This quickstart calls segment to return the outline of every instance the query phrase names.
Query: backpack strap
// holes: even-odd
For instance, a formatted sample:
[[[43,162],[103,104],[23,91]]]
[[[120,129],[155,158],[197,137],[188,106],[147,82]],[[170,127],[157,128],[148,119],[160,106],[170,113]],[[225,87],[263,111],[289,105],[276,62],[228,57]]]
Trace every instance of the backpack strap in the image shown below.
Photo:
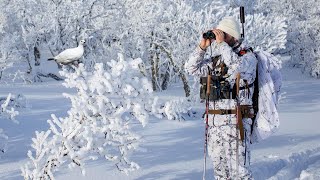
[[[250,88],[247,80],[245,79],[244,78],[245,87],[244,88],[248,90],[248,99],[250,96]],[[253,83],[249,85],[251,85],[252,88]]]

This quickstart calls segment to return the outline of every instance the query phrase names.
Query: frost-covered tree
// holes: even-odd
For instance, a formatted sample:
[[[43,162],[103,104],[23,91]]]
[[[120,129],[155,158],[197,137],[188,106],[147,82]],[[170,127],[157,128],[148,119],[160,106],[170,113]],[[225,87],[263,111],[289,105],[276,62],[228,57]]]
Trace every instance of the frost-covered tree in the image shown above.
[[[84,63],[89,66],[97,62],[104,62],[105,56],[115,58],[118,50],[129,57],[135,58],[140,57],[145,61],[145,70],[142,72],[153,80],[153,90],[164,90],[178,77],[183,83],[186,95],[190,92],[187,79],[182,70],[182,65],[190,49],[190,44],[194,43],[191,38],[195,39],[194,33],[197,33],[203,19],[199,13],[195,14],[192,8],[193,4],[186,4],[184,0],[174,1],[145,1],[141,2],[133,1],[115,1],[91,0],[87,1],[79,0],[56,1],[48,0],[29,0],[20,2],[4,0],[5,2],[3,8],[11,22],[9,27],[8,32],[14,30],[16,39],[15,47],[20,50],[12,57],[21,60],[27,64],[27,73],[31,74],[32,81],[39,80],[43,77],[56,77],[43,70],[47,68],[47,62],[43,62],[48,55],[47,51],[51,52],[52,57],[64,49],[76,46],[79,39],[86,38],[88,43],[85,49]],[[13,38],[8,36],[8,39]]]
[[[129,36],[124,40],[128,39],[131,44],[127,49],[128,53],[134,56],[137,55],[145,60],[146,73],[151,75],[153,90],[157,91],[166,90],[169,85],[177,79],[182,81],[186,96],[190,96],[190,85],[183,70],[183,66],[189,54],[198,42],[201,33],[213,27],[213,22],[217,22],[222,16],[224,12],[230,12],[229,7],[220,2],[212,2],[209,4],[205,5],[199,10],[193,7],[196,3],[187,2],[183,0],[177,1],[136,1],[130,2],[131,10],[129,7],[126,13],[129,14],[130,21]]]
[[[23,1],[11,1],[3,0],[0,6],[1,12],[4,14],[7,21],[6,25],[4,29],[5,33],[2,35],[3,39],[0,43],[1,47],[2,54],[4,54],[3,59],[9,63],[19,66],[7,73],[11,73],[14,71],[21,70],[26,75],[31,72],[36,63],[35,64],[35,59],[39,57],[38,49],[39,39],[43,33],[44,29],[36,28],[35,24],[25,17],[39,17],[40,15],[39,22],[42,19],[41,23],[47,19],[42,17],[41,14],[36,14],[37,10],[34,10],[34,14],[30,12],[28,7],[26,7],[27,3]],[[34,2],[29,2],[30,6],[29,7],[37,7]],[[27,34],[30,30],[32,32],[32,36],[27,36]],[[48,23],[50,21],[45,21]]]
[[[16,31],[12,28],[12,24],[15,22],[11,20],[15,19],[15,17],[13,13],[11,17],[8,12],[10,8],[7,3],[6,1],[1,1],[0,6],[0,40],[1,38],[0,45],[0,79],[4,78],[3,77],[4,72],[7,68],[12,67],[14,63],[18,62],[23,58],[17,58],[19,55],[19,49],[17,45],[14,43],[17,41],[21,41],[18,38]]]
[[[162,90],[166,90],[168,86],[173,80],[177,76],[183,83],[186,95],[188,95],[190,90],[186,76],[182,69],[181,63],[185,58],[178,57],[183,54],[181,46],[190,43],[185,41],[181,44],[178,38],[180,35],[194,32],[186,23],[180,19],[184,17],[183,15],[187,15],[189,16],[193,13],[191,7],[185,4],[184,1],[133,1],[126,5],[131,6],[126,13],[129,19],[128,24],[128,37],[122,40],[126,41],[129,40],[129,42],[125,48],[129,56],[137,56],[145,58],[145,68],[144,72],[152,78],[153,91]],[[177,54],[173,53],[176,51],[181,51]],[[184,36],[179,38],[183,40]]]
[[[91,0],[87,1],[79,0],[56,1],[48,0],[36,0],[19,2],[6,0],[6,15],[12,22],[11,29],[16,29],[16,35],[19,52],[15,56],[27,62],[30,74],[35,77],[45,77],[50,74],[44,72],[48,62],[44,62],[48,56],[53,56],[65,49],[76,46],[79,39],[85,38],[87,42],[83,63],[92,68],[94,63],[99,62],[107,63],[104,57],[116,58],[118,51],[128,57],[135,58],[141,57],[144,63],[140,68],[141,73],[152,80],[153,89],[158,91],[165,90],[173,83],[181,80],[187,97],[190,93],[190,85],[182,67],[190,52],[198,42],[200,37],[203,32],[214,27],[224,16],[237,16],[239,12],[237,7],[240,1],[231,0],[209,1],[188,1],[182,0],[174,1],[166,0],[162,1],[158,0],[135,1],[115,0],[106,2],[102,0]],[[243,4],[249,7],[253,1],[249,1]]]
[[[28,155],[31,161],[22,168],[23,176],[27,179],[54,179],[53,173],[64,163],[70,167],[78,166],[85,174],[84,162],[89,159],[94,160],[100,158],[104,158],[108,161],[112,161],[120,171],[127,173],[140,167],[129,159],[130,153],[138,149],[140,136],[130,129],[133,125],[133,120],[138,120],[144,127],[147,123],[149,114],[146,104],[150,104],[149,96],[152,91],[151,83],[144,77],[141,78],[138,66],[142,62],[141,59],[126,59],[120,54],[118,61],[113,60],[108,63],[107,72],[102,64],[95,64],[93,73],[86,71],[82,63],[72,74],[64,70],[61,74],[66,77],[64,85],[68,88],[76,88],[78,93],[74,95],[68,94],[63,95],[70,99],[72,106],[68,113],[68,117],[59,118],[52,114],[52,119],[48,121],[51,129],[44,132],[37,132],[32,145],[34,152],[29,151]]]
[[[245,42],[252,46],[254,50],[259,51],[266,51],[272,53],[284,49],[287,42],[287,27],[286,18],[280,17],[274,17],[266,16],[262,14],[256,14],[250,15],[250,14],[246,16],[245,33]]]
[[[288,26],[288,31],[286,49],[287,50],[279,52],[290,55],[291,57],[290,65],[296,67],[301,67],[304,72],[309,73],[314,77],[319,77],[320,71],[320,65],[319,40],[320,33],[318,29],[319,23],[317,20],[320,16],[318,12],[318,8],[320,2],[316,0],[306,1],[298,0],[294,1],[286,0],[282,0],[278,1],[274,0],[258,0],[255,7],[255,11],[274,17],[286,17],[287,21],[286,22]]]
[[[316,78],[320,78],[320,53],[319,49],[320,43],[320,33],[319,28],[320,24],[319,20],[320,16],[317,6],[318,8],[320,6],[320,2],[316,0],[312,0],[302,4],[300,4],[304,2],[295,2],[295,7],[299,13],[298,20],[294,22],[299,28],[299,37],[292,37],[292,40],[296,42],[296,46],[300,51],[300,58],[295,61],[302,66],[302,70],[307,73]],[[294,26],[294,24],[291,25]],[[291,57],[294,58],[296,57]]]
[[[12,1],[4,0],[0,7],[1,11],[5,15],[9,22],[5,32],[4,38],[8,40],[3,43],[4,49],[11,52],[11,59],[21,62],[18,67],[28,74],[30,81],[40,81],[44,78],[48,77],[59,79],[57,76],[58,69],[48,70],[48,66],[55,62],[46,62],[48,57],[53,57],[66,48],[76,47],[80,39],[86,39],[87,43],[85,50],[85,56],[83,60],[84,64],[92,65],[96,62],[103,62],[106,56],[110,57],[112,55],[115,59],[117,55],[110,47],[117,49],[117,43],[121,37],[123,25],[120,17],[125,13],[121,1],[87,0],[89,1],[77,0],[56,1],[48,0],[32,0],[20,1],[14,0]]]

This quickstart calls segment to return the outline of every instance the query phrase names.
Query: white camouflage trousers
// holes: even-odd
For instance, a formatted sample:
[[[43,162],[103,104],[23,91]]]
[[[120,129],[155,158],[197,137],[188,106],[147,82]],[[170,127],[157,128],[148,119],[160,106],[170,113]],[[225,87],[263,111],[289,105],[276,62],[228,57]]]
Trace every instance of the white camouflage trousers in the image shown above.
[[[215,179],[220,180],[242,180],[253,179],[251,172],[249,168],[250,162],[250,140],[251,126],[252,120],[245,118],[243,122],[245,137],[245,141],[242,142],[240,139],[240,135],[239,131],[237,131],[235,122],[225,125],[210,126],[208,130],[208,153],[213,162],[214,171]],[[227,117],[231,118],[230,116]],[[231,119],[234,120],[234,118]]]

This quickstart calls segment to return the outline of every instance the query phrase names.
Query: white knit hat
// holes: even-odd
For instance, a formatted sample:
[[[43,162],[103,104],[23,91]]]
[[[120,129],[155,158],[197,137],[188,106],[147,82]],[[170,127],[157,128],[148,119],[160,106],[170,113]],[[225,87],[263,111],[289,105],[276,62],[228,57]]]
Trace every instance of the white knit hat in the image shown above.
[[[222,19],[219,23],[217,27],[217,29],[221,30],[226,33],[227,33],[232,36],[238,40],[240,39],[240,28],[239,24],[236,20],[235,18],[231,17],[227,17],[223,19]]]

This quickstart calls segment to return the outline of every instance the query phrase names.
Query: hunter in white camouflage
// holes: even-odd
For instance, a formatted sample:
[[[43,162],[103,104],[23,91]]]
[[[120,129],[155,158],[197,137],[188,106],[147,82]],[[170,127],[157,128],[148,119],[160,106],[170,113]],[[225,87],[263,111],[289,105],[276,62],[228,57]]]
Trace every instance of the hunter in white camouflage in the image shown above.
[[[240,36],[240,26],[234,18],[224,18],[219,24],[217,28],[212,30],[215,35],[215,40],[203,38],[198,46],[190,56],[189,60],[185,64],[185,69],[189,74],[201,77],[208,75],[209,71],[214,69],[215,63],[214,65],[211,58],[205,58],[206,50],[210,47],[212,48],[209,52],[211,56],[220,56],[219,62],[223,62],[228,68],[226,81],[230,82],[230,88],[235,84],[236,74],[240,73],[240,87],[248,87],[246,88],[241,88],[239,92],[239,100],[241,105],[252,105],[252,97],[254,89],[253,83],[256,75],[257,60],[253,52],[247,51],[245,54],[239,55],[240,50],[247,49],[242,45],[237,47]],[[214,169],[215,179],[253,179],[251,173],[249,166],[250,164],[250,140],[252,119],[248,118],[242,118],[244,129],[245,140],[241,142],[239,131],[236,127],[237,123],[236,115],[231,113],[232,114],[209,114],[208,145],[208,153],[212,160]],[[235,109],[236,103],[234,98],[222,99],[211,100],[209,103],[209,109],[212,110]]]

